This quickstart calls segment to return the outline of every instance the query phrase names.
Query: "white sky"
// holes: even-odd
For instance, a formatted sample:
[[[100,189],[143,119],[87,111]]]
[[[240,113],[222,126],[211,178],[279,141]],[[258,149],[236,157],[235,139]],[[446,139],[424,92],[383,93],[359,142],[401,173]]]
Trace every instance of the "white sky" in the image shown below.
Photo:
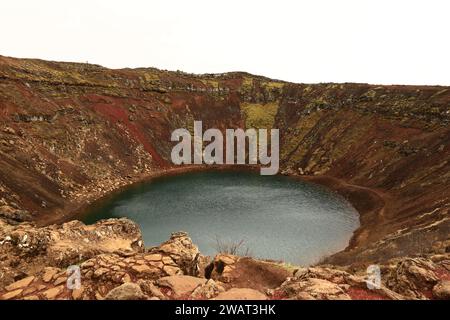
[[[90,62],[113,68],[130,67],[153,67],[199,73],[210,72],[243,71],[295,82],[353,82],[450,85],[450,0],[326,0],[290,1],[286,0],[256,1],[234,0],[103,0],[0,0],[0,55],[39,58],[51,60]]]

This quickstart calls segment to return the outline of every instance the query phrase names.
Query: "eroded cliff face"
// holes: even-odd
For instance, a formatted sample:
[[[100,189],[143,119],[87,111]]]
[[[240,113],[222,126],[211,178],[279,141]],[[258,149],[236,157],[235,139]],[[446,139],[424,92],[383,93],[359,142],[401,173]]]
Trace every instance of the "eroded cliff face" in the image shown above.
[[[312,180],[329,185],[348,197],[361,214],[361,226],[352,241],[350,254],[345,253],[334,256],[329,261],[338,263],[362,260],[377,260],[398,255],[427,251],[433,246],[448,248],[448,241],[443,244],[438,241],[448,240],[450,227],[449,223],[450,133],[449,121],[450,109],[448,89],[444,88],[392,86],[388,87],[360,85],[319,85],[300,88],[295,87],[286,93],[288,97],[280,103],[276,126],[286,128],[283,140],[282,157],[284,165],[302,173],[320,176]]]
[[[170,152],[173,145],[170,141],[171,131],[181,127],[192,129],[194,120],[202,120],[205,128],[279,128],[281,136],[281,166],[284,173],[324,184],[346,196],[361,213],[361,227],[356,233],[348,249],[329,258],[328,262],[343,264],[376,261],[398,256],[449,250],[450,162],[450,88],[435,86],[381,86],[361,84],[293,84],[244,73],[232,73],[212,75],[196,75],[152,69],[129,69],[113,70],[90,64],[64,63],[0,57],[0,215],[10,223],[30,219],[40,224],[68,220],[77,209],[111,191],[149,176],[171,170]]]

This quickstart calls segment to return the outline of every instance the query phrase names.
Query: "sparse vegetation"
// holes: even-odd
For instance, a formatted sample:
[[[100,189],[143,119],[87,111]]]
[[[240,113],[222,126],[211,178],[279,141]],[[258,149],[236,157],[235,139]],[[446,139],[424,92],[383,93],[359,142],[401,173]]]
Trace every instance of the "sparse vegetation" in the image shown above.
[[[289,272],[293,273],[294,271],[299,269],[300,267],[301,266],[294,265],[290,263],[284,262],[282,262],[278,264],[280,267],[288,271]]]
[[[264,82],[263,85],[265,88],[270,89],[282,89],[284,87],[285,83],[281,82],[269,81],[271,82]]]
[[[219,88],[219,81],[215,80],[207,79],[200,79],[201,82],[208,87],[215,88]]]
[[[242,85],[241,87],[244,91],[247,90],[251,90],[251,89],[253,85],[253,78],[249,77],[244,77],[242,81]]]
[[[215,242],[215,248],[218,253],[236,255],[249,257],[253,255],[252,254],[249,248],[245,243],[245,242],[244,238],[238,241],[226,241],[218,237],[216,237]]]
[[[278,108],[278,104],[276,103],[259,104],[249,103],[241,103],[241,111],[244,116],[246,124],[246,128],[265,129],[269,129],[273,128],[274,123]]]

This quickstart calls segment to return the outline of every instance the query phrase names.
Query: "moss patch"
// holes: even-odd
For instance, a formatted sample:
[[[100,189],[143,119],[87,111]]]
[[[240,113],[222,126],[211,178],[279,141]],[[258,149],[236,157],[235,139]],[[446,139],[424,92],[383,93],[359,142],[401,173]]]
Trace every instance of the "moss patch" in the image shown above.
[[[286,83],[280,82],[270,81],[272,82],[264,82],[263,85],[266,89],[282,89]]]
[[[219,88],[219,81],[215,80],[207,79],[200,79],[200,80],[205,86],[215,88]]]
[[[243,116],[245,120],[246,128],[265,129],[269,129],[273,128],[273,127],[278,109],[278,103],[259,104],[247,103],[242,103],[240,106]]]

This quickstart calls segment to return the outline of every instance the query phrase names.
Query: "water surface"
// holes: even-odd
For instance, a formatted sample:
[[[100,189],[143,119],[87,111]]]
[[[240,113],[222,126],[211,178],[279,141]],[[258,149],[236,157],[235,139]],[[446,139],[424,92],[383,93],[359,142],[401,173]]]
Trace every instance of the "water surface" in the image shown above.
[[[217,251],[217,241],[224,243],[232,243],[244,240],[243,251],[246,247],[254,257],[281,260],[293,263],[306,265],[316,262],[324,256],[336,252],[345,248],[353,232],[359,225],[358,213],[346,200],[323,187],[282,176],[262,176],[257,173],[234,171],[218,172],[195,172],[174,176],[158,178],[146,183],[134,186],[90,208],[83,220],[88,223],[107,218],[128,217],[140,225],[146,246],[155,246],[168,239],[171,233],[182,230],[188,232],[203,254],[214,255]]]

